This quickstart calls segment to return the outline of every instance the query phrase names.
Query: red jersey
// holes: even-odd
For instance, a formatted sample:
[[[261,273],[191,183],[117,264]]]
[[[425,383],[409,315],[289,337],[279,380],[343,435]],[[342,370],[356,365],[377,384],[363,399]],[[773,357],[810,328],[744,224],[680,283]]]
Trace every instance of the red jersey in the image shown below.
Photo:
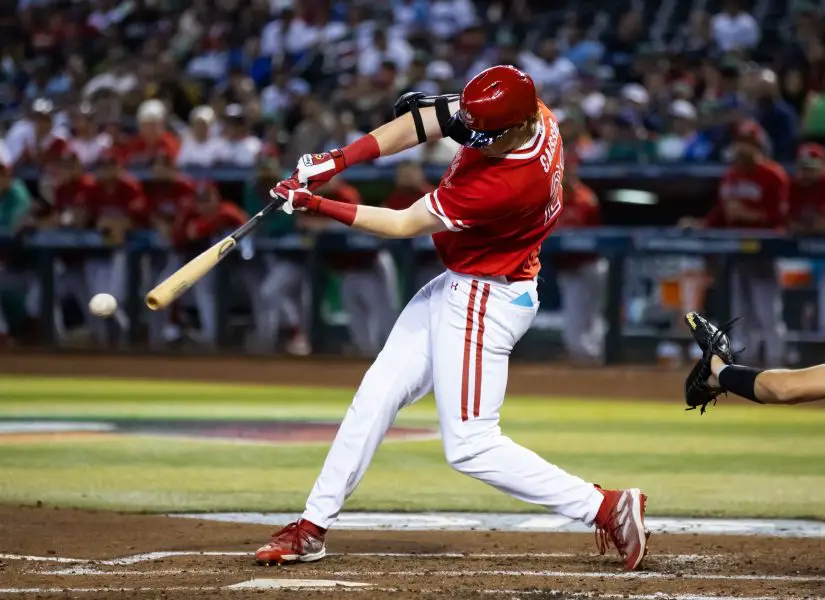
[[[541,103],[542,118],[532,138],[521,147],[501,157],[488,157],[475,149],[461,147],[436,190],[424,197],[427,208],[447,226],[448,231],[433,234],[433,241],[440,258],[448,269],[464,274],[478,276],[504,276],[511,280],[533,279],[540,270],[539,253],[541,244],[551,232],[562,210],[563,149],[557,121],[551,111]]]
[[[73,207],[79,206],[84,207],[88,205],[90,193],[94,188],[96,183],[93,177],[88,174],[84,174],[77,178],[66,181],[56,186],[54,190],[54,210],[59,214]]]
[[[804,184],[794,178],[791,184],[789,198],[789,221],[796,223],[813,225],[812,221],[818,217],[825,217],[825,175],[821,175],[816,182]]]
[[[784,226],[788,210],[788,199],[790,184],[789,177],[781,165],[769,160],[762,160],[747,169],[737,166],[731,167],[722,178],[717,203],[705,220],[705,224],[710,227],[735,228],[775,228]],[[737,219],[735,213],[737,203],[747,210],[759,212],[759,220]]]
[[[193,243],[207,241],[218,235],[238,228],[248,220],[246,213],[234,203],[222,200],[214,214],[202,215],[191,209],[177,221],[173,235],[173,243],[179,247],[184,247]],[[190,232],[195,236],[190,238]]]
[[[178,174],[173,179],[166,181],[145,181],[144,186],[147,202],[147,213],[153,217],[168,221],[172,221],[181,214],[191,209],[196,190],[195,181],[184,175]]]
[[[158,156],[163,155],[169,156],[172,159],[173,165],[180,148],[180,142],[171,132],[165,132],[156,143],[150,144],[139,134],[133,137],[126,145],[119,149],[122,158],[125,165],[132,166],[149,166]]]
[[[589,227],[601,225],[601,218],[598,200],[594,192],[582,182],[578,181],[564,190],[564,210],[558,221],[559,228],[578,227]],[[554,256],[554,264],[557,269],[574,269],[597,260],[599,255],[591,253],[564,253]]]
[[[27,140],[22,154],[18,162],[48,168],[57,163],[68,149],[68,140],[61,135],[50,133],[41,139],[37,140],[33,131],[31,135]]]
[[[98,181],[94,187],[90,190],[88,206],[93,219],[96,221],[101,218],[129,218],[135,220],[143,220],[145,216],[146,201],[142,187],[139,181],[130,175],[122,174],[112,181]]]

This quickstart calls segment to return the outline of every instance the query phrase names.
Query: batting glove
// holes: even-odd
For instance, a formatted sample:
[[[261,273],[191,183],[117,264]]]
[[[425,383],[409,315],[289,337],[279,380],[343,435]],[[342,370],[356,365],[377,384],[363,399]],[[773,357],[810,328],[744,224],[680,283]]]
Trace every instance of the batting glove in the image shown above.
[[[312,213],[317,212],[318,205],[320,201],[320,197],[312,195],[312,192],[305,188],[291,189],[287,190],[285,195],[276,192],[277,186],[270,191],[270,195],[274,198],[278,197],[287,199],[280,208],[283,212],[290,215],[296,212],[308,212]]]
[[[336,175],[347,168],[347,162],[342,151],[337,148],[332,151],[320,154],[306,154],[300,157],[297,167],[291,178],[298,180],[301,186],[314,190],[330,180]]]

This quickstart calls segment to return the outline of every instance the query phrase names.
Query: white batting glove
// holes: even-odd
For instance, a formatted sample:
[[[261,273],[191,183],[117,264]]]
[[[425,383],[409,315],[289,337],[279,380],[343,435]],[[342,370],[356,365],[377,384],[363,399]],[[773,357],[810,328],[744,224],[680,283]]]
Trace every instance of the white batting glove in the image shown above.
[[[316,197],[307,188],[302,188],[286,190],[285,194],[281,192],[277,186],[269,191],[272,198],[286,198],[286,201],[280,206],[280,210],[287,214],[291,215],[295,212],[315,212],[317,201],[313,201]]]

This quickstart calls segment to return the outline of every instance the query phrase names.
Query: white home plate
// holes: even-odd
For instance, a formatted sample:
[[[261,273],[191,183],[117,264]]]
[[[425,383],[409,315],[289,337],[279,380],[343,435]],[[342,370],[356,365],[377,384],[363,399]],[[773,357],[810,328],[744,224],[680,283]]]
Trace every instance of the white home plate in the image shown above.
[[[305,589],[338,587],[357,588],[370,587],[370,584],[346,581],[324,580],[284,579],[260,579],[256,578],[251,580],[228,586],[224,589]]]

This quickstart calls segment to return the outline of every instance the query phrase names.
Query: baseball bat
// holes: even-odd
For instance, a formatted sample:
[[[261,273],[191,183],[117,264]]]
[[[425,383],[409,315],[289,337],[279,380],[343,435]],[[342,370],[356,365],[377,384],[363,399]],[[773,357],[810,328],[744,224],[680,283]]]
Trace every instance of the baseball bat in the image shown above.
[[[156,311],[167,307],[188,290],[230,253],[234,250],[238,243],[252,231],[268,214],[282,205],[286,200],[279,196],[251,218],[234,232],[197,256],[184,265],[150,291],[145,299],[146,306],[151,310]]]

